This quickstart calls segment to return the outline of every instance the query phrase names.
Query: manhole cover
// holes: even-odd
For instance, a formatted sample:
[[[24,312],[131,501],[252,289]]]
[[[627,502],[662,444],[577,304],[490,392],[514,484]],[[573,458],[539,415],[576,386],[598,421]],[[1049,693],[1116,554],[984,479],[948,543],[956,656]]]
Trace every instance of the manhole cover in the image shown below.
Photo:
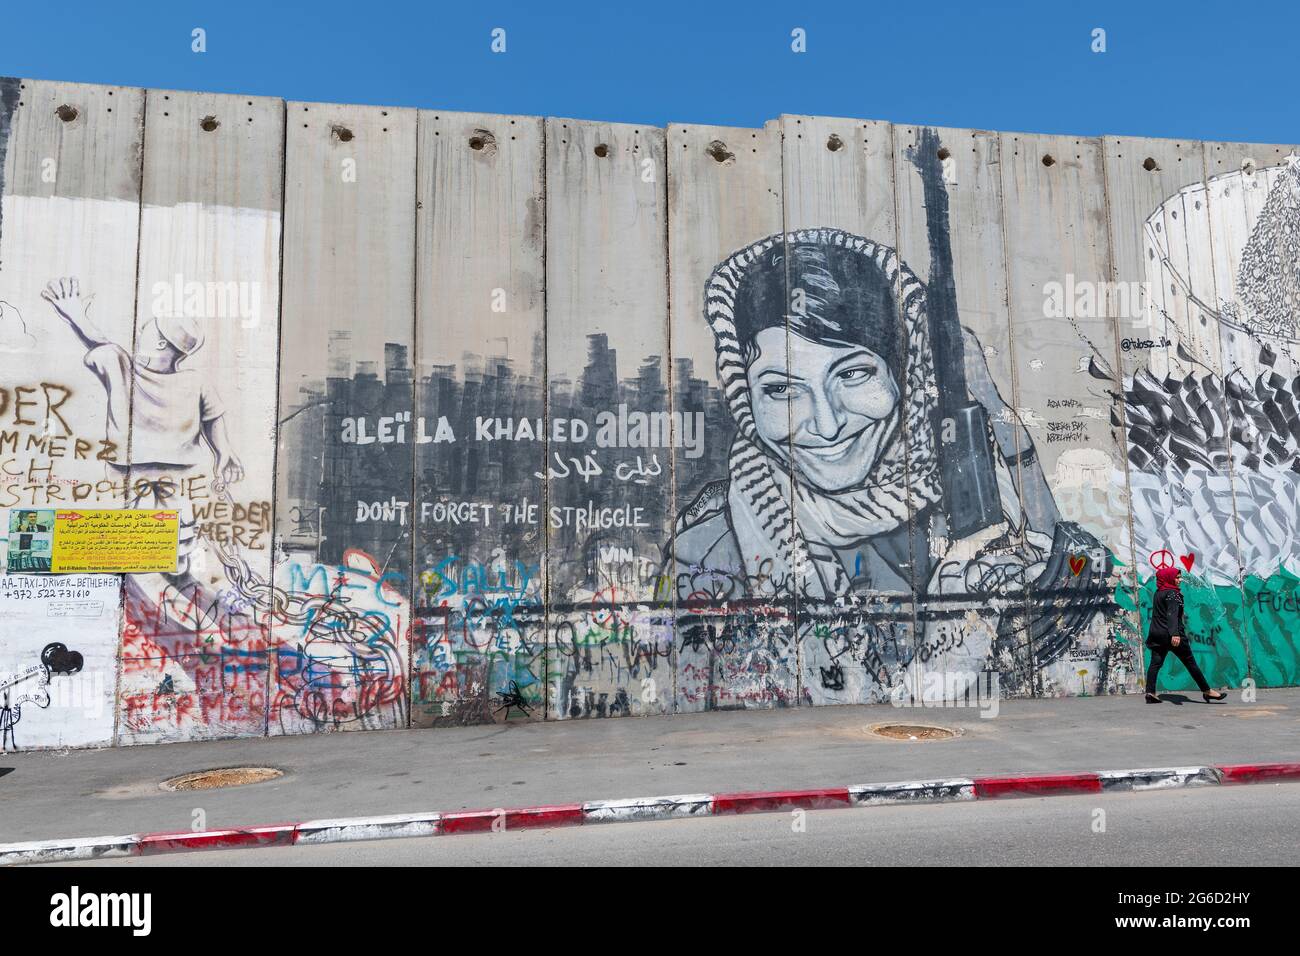
[[[957,735],[954,731],[941,727],[925,725],[895,724],[883,724],[870,727],[870,732],[876,735],[892,739],[907,740],[931,740],[951,738]]]
[[[160,785],[164,790],[175,791],[204,790],[245,785],[262,782],[282,776],[282,771],[273,768],[261,767],[238,767],[208,770],[186,774],[168,779]]]

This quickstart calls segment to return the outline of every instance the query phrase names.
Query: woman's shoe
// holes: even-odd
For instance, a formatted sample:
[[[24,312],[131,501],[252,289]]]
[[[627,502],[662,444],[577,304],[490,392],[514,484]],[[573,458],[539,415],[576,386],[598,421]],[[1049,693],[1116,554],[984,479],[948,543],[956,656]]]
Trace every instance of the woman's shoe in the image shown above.
[[[1226,692],[1218,691],[1214,691],[1212,692],[1203,692],[1203,697],[1206,702],[1208,702],[1224,700],[1227,696]]]
[[[1145,694],[1146,703],[1150,704],[1157,704],[1162,702],[1160,698],[1156,695],[1149,693]]]

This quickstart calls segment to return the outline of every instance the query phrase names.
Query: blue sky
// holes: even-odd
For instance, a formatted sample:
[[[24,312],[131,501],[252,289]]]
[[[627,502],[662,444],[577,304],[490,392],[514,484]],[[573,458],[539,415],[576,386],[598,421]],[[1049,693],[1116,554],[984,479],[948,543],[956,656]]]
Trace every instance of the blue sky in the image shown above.
[[[1286,143],[1300,141],[1297,77],[1300,2],[1076,2],[865,2],[861,0],[732,0],[605,0],[601,2],[386,0],[258,0],[134,0],[119,4],[66,0],[54,6],[32,0],[7,4],[0,36],[0,75],[271,95],[293,99],[560,116],[662,125],[672,121],[752,126],[787,112],[1036,132],[1138,135]],[[191,52],[191,29],[206,29],[208,52]],[[791,52],[791,30],[806,30],[807,53]],[[506,53],[491,53],[491,30],[506,30]],[[1106,30],[1106,53],[1091,52],[1092,30]]]

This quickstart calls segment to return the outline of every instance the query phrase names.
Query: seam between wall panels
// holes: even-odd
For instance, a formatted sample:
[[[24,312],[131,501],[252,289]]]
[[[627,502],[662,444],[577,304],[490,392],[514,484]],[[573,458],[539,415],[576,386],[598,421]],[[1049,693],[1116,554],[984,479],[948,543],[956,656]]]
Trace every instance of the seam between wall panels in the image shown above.
[[[272,593],[275,594],[277,556],[276,521],[279,510],[278,480],[280,463],[279,448],[279,436],[281,405],[281,386],[284,322],[284,260],[287,204],[288,116],[287,103],[282,98],[279,102],[281,113],[280,185],[280,213],[277,282],[276,337],[277,347],[273,415],[272,449],[270,537],[268,580]],[[268,738],[274,694],[273,681],[278,681],[278,652],[275,640],[276,621],[273,610],[266,610],[267,623],[265,660],[264,723],[262,736]],[[272,666],[273,658],[277,667]]]
[[[143,228],[146,134],[149,90],[142,88],[141,93],[137,167],[139,188],[137,196],[137,229],[135,251],[135,277],[131,318],[131,333],[130,348],[132,356],[136,355],[141,273],[141,245]],[[123,574],[119,581],[117,656],[115,663],[114,698],[112,704],[114,713],[111,746],[121,746],[121,686],[124,667],[126,616],[126,588],[127,576]],[[128,493],[130,486],[130,451],[133,439],[134,395],[134,375],[127,393],[127,421],[126,478]]]
[[[1111,320],[1113,339],[1114,380],[1117,394],[1112,400],[1119,410],[1118,438],[1124,478],[1125,506],[1125,519],[1129,540],[1130,565],[1122,580],[1127,580],[1134,611],[1132,615],[1126,614],[1138,639],[1133,642],[1131,652],[1135,675],[1141,680],[1144,660],[1137,574],[1137,549],[1132,512],[1132,489],[1128,457],[1127,408],[1124,398],[1124,369],[1121,355],[1119,318],[1113,299],[1116,285],[1119,281],[1118,266],[1115,256],[1115,230],[1112,212],[1112,195],[1107,158],[1108,137],[1104,134],[1099,137],[1101,148],[1102,181],[1105,204],[1109,283],[1106,292],[1107,307]],[[1112,139],[1118,144],[1118,136]]]
[[[436,194],[438,150],[431,147],[426,161],[422,131],[428,110],[416,109],[415,193],[412,200],[414,207],[413,294],[412,375],[413,417],[417,417],[425,399],[426,386],[420,379],[419,370],[422,354],[421,344],[424,337],[421,320],[426,314],[422,309],[420,264],[424,260],[433,261],[431,249],[426,248],[426,230],[422,226],[422,219],[432,229],[437,206]],[[412,466],[412,514],[415,515],[411,541],[412,562],[411,567],[411,638],[408,642],[407,722],[409,727],[415,728],[414,711],[417,691],[422,686],[415,672],[415,639],[417,628],[425,640],[426,619],[417,616],[415,584],[419,573],[416,564],[422,524],[418,520],[421,509],[418,444],[413,451]],[[421,202],[426,175],[430,185],[429,208],[425,209]],[[426,291],[436,277],[431,277],[423,283]],[[448,619],[446,638],[450,642],[451,627]],[[435,125],[440,116],[434,115]]]
[[[413,109],[413,192],[411,196],[412,249],[411,298],[411,391],[410,395],[412,420],[418,422],[420,415],[420,399],[419,367],[420,363],[419,332],[420,299],[419,294],[419,272],[421,237],[419,210],[421,160],[421,110]],[[411,522],[408,549],[408,571],[407,592],[409,597],[406,650],[406,674],[403,706],[406,728],[412,727],[413,721],[415,683],[414,652],[417,625],[416,606],[416,583],[417,577],[416,556],[417,541],[421,524],[418,469],[418,446],[411,444],[410,505]]]
[[[552,653],[551,612],[551,564],[550,560],[551,532],[549,519],[551,486],[549,463],[550,459],[550,428],[543,428],[542,486],[541,555],[540,559],[542,618],[543,722],[557,718],[551,715],[552,688],[550,669]],[[538,122],[540,129],[540,199],[542,248],[541,253],[542,338],[541,361],[542,421],[545,426],[550,420],[549,343],[549,226],[549,142],[547,117],[541,117]]]
[[[1094,137],[1081,137],[1084,144],[1095,143],[1096,153],[1100,174],[1100,182],[1104,222],[1105,263],[1103,273],[1106,284],[1104,300],[1107,311],[1113,311],[1112,307],[1110,283],[1114,275],[1114,257],[1109,204],[1109,193],[1106,170],[1105,137],[1104,134]],[[1115,323],[1112,319],[1110,330],[1113,341],[1113,348],[1110,360],[1113,369],[1118,367],[1119,346]],[[1126,457],[1127,446],[1124,442],[1124,436],[1121,431],[1119,451],[1121,455]],[[1100,354],[1101,350],[1093,344],[1094,353]],[[1109,552],[1109,547],[1103,539],[1101,544]],[[1113,592],[1109,592],[1109,581],[1107,581],[1109,595],[1113,601]],[[1108,428],[1108,433],[1114,436],[1114,431]],[[1129,511],[1126,503],[1125,510]]]
[[[787,179],[785,124],[779,116],[773,128],[777,131],[778,171],[780,219],[780,232],[783,251],[783,313],[785,317],[785,370],[789,375],[793,356],[789,315],[793,306],[789,252],[791,227],[789,209],[789,194],[798,191],[797,185]],[[795,706],[802,705],[806,693],[811,706],[811,694],[805,686],[803,632],[804,592],[800,584],[800,574],[796,568],[789,597],[789,626],[794,652],[795,682]],[[799,525],[796,488],[796,465],[793,454],[795,425],[792,405],[787,404],[788,441],[786,447],[788,475],[785,492],[789,506],[794,539],[809,558]],[[815,575],[820,574],[811,560],[803,572]],[[809,608],[814,614],[818,610],[810,600]],[[769,127],[765,122],[763,132],[770,135]],[[796,123],[802,125],[802,114],[796,117]],[[728,474],[730,470],[730,457],[728,457]]]
[[[1026,451],[1033,450],[1035,463],[1038,452],[1020,416],[1021,400],[1015,342],[1011,290],[1010,262],[1007,251],[1007,222],[1003,173],[1005,166],[1004,162],[1002,133],[995,131],[990,136],[996,152],[997,175],[994,179],[999,227],[999,246],[1003,284],[1002,302],[1005,308],[1007,360],[1010,377],[1011,410],[1013,421],[1012,435],[1018,463]],[[1022,592],[1019,602],[1020,619],[1026,637],[1032,634],[1031,625],[1032,603],[1026,588]],[[1012,476],[1023,513],[1025,499],[1022,466],[1018,465]],[[1031,642],[1029,648],[1030,682],[1030,697],[1034,696],[1037,679]],[[1022,431],[1029,440],[1029,448],[1022,447]],[[1022,514],[1023,525],[1028,528],[1028,514]]]
[[[896,124],[887,122],[885,126],[886,148],[888,156],[890,203],[894,228],[891,242],[898,268],[892,289],[895,303],[895,324],[894,331],[896,342],[905,355],[908,347],[906,338],[902,288],[902,266],[904,261],[900,244],[901,213],[898,195],[898,168],[899,156]],[[917,544],[923,537],[917,523],[913,499],[910,492],[905,496],[908,516],[908,551],[911,629],[910,658],[902,679],[908,680],[920,653],[919,643],[923,641],[921,614],[922,588],[918,587],[916,562]],[[912,438],[907,418],[906,414],[900,418],[904,442],[904,483],[910,490],[912,473],[911,456]],[[906,401],[907,376],[904,376],[900,391]],[[914,139],[919,139],[920,126],[913,126]],[[929,543],[926,537],[925,551],[929,555]],[[925,287],[928,296],[929,284],[927,275]]]
[[[783,300],[781,305],[784,317],[785,370],[788,376],[791,366],[792,352],[791,348],[789,314],[792,305],[790,280],[789,223],[788,197],[791,190],[787,178],[785,123],[778,118],[777,123],[778,180],[781,191],[779,199],[780,215],[780,232],[782,244]],[[796,573],[789,601],[795,668],[795,707],[803,701],[804,689],[800,613],[801,607],[800,590]],[[796,544],[800,539],[798,510],[795,504],[793,445],[794,428],[793,407],[787,403],[787,458],[789,465],[789,478],[785,491],[791,514],[791,523]],[[730,479],[730,457],[728,457],[728,478]],[[774,595],[779,608],[779,596]],[[766,135],[768,131],[765,123],[763,128]]]
[[[664,256],[666,351],[666,365],[665,376],[669,427],[668,472],[668,509],[669,537],[667,554],[660,560],[663,571],[656,581],[653,607],[660,603],[658,592],[666,576],[669,582],[665,592],[668,608],[668,633],[671,643],[668,657],[671,699],[664,716],[671,716],[677,713],[678,690],[677,673],[677,632],[678,606],[675,582],[678,491],[677,484],[676,428],[673,413],[675,409],[675,383],[673,325],[674,314],[671,257],[671,194],[670,161],[672,154],[670,139],[671,124],[666,124],[663,133],[663,164],[664,190],[662,247]]]
[[[1021,449],[1021,430],[1025,430],[1030,449],[1034,450],[1034,462],[1038,463],[1037,450],[1021,417],[1021,400],[1019,374],[1015,340],[1015,311],[1012,300],[1013,290],[1011,260],[1008,254],[1008,223],[1006,207],[1004,131],[995,131],[998,165],[997,181],[1003,275],[1007,325],[1008,365],[1010,369],[1013,416],[1017,425],[1013,431],[1018,457],[1029,449]],[[1030,589],[1026,587],[1023,592],[1022,601],[1021,633],[1026,641],[1030,698],[1040,696],[1032,633],[1033,602]],[[1022,509],[1025,502],[1024,485],[1021,467],[1017,467],[1014,478]],[[1023,519],[1027,528],[1029,518],[1027,513]]]

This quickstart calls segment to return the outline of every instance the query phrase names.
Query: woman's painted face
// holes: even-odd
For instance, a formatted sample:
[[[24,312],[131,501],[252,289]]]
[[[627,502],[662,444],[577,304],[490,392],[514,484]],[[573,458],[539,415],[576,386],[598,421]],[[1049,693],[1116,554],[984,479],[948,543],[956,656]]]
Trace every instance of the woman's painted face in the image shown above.
[[[860,484],[867,478],[886,435],[878,425],[898,404],[899,390],[884,360],[866,347],[818,344],[780,328],[765,328],[755,338],[760,353],[748,369],[749,392],[757,430],[764,441],[784,458],[790,448],[795,466],[810,483],[825,491],[840,491]]]

